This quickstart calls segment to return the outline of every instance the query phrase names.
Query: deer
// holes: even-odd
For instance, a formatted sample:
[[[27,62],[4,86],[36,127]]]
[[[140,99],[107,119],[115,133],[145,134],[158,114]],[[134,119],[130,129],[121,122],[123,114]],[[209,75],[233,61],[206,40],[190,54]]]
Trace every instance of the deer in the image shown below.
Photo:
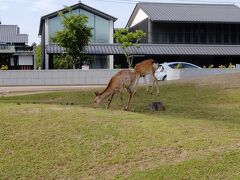
[[[121,104],[123,110],[128,110],[129,106],[133,96],[135,94],[136,82],[137,78],[138,80],[138,75],[135,71],[127,69],[128,70],[122,70],[120,71],[112,77],[107,86],[101,93],[95,92],[96,97],[94,98],[93,107],[95,108],[104,100],[108,98],[108,103],[106,109],[109,109],[110,105],[115,94],[119,93],[120,94]],[[126,89],[129,95],[128,103],[127,103],[126,107],[124,107],[123,102],[123,94]]]
[[[153,93],[153,89],[156,82],[157,90],[157,95],[159,95],[158,79],[155,76],[155,72],[158,68],[159,66],[158,62],[152,59],[148,59],[136,64],[134,68],[134,71],[138,74],[138,78],[136,84],[137,86],[139,82],[139,80],[142,76],[143,78],[145,86],[146,84],[146,89],[147,93],[149,92],[148,85],[146,82],[146,75],[151,75],[153,79],[153,83],[151,91],[151,95]]]

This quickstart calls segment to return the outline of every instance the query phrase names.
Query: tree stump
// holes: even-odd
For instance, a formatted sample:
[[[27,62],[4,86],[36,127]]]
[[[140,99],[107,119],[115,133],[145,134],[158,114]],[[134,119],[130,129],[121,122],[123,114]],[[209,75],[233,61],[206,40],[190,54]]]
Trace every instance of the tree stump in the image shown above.
[[[151,102],[149,105],[149,109],[152,111],[165,111],[165,104],[164,106],[163,102],[162,102],[158,101],[160,102]]]

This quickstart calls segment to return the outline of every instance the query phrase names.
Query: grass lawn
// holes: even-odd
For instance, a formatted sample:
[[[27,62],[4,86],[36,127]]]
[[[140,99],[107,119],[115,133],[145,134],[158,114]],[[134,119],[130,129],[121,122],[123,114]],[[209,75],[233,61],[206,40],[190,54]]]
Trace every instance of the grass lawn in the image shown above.
[[[92,108],[93,91],[71,91],[55,92],[0,98],[0,179],[112,179],[117,178],[126,179],[240,179],[240,85],[232,87],[221,85],[198,85],[191,82],[179,83],[162,83],[159,97],[145,94],[145,89],[141,88],[137,91],[134,101],[135,112],[120,111],[120,99],[115,97],[109,111],[104,109],[106,103],[96,109]],[[164,101],[167,110],[163,112],[152,112],[148,110],[148,104],[153,101]]]

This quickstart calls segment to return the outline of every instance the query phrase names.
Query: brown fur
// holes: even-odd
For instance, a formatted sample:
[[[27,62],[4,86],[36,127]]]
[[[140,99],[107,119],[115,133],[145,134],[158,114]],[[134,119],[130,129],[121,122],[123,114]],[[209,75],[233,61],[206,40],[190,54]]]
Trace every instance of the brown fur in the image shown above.
[[[159,95],[158,81],[155,76],[155,74],[154,76],[156,70],[158,66],[158,62],[152,59],[149,59],[145,60],[137,64],[136,65],[134,69],[134,70],[139,76],[139,78],[137,80],[137,86],[140,78],[141,77],[145,78],[144,79],[144,83],[146,84],[146,89],[148,93],[148,86],[146,82],[145,76],[147,75],[151,75],[153,79],[153,83],[152,87],[151,94],[153,93],[154,84],[156,83],[157,87],[157,95]]]
[[[136,81],[138,75],[133,71],[131,70],[122,70],[112,77],[107,86],[101,93],[96,93],[95,92],[96,96],[94,100],[94,107],[95,107],[101,103],[101,102],[109,97],[109,101],[107,106],[107,110],[109,108],[113,97],[116,93],[120,93],[121,101],[123,107],[123,98],[122,96],[125,89],[126,89],[129,94],[129,98],[127,106],[124,108],[122,109],[127,110],[130,104],[132,97],[134,94],[135,93]]]

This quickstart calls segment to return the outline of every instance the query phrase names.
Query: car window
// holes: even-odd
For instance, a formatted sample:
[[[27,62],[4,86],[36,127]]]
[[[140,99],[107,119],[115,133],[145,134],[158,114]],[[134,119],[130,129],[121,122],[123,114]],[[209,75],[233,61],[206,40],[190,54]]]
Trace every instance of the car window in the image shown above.
[[[175,64],[170,64],[169,66],[174,69],[181,69],[182,68],[182,64],[180,63],[173,63]]]
[[[198,67],[188,64],[182,64],[182,68],[196,68]]]

